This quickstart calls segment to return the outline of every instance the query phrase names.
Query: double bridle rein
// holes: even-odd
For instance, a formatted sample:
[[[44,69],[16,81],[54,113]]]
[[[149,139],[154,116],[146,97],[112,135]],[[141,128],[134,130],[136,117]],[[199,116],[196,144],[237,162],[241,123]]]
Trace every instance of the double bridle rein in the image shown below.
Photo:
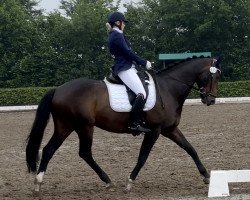
[[[207,85],[199,87],[197,87],[193,85],[191,85],[180,80],[170,75],[166,75],[169,77],[174,80],[182,83],[186,85],[192,89],[193,89],[199,92],[200,96],[203,98],[209,97],[210,96],[216,98],[216,95],[215,95],[211,93],[213,84],[213,77],[215,73],[216,75],[217,71],[221,74],[221,70],[216,67],[216,61],[218,60],[214,59],[213,58],[213,62],[210,68],[210,73],[208,75],[207,82],[208,84],[210,80],[210,89],[208,93],[206,93],[205,88]]]

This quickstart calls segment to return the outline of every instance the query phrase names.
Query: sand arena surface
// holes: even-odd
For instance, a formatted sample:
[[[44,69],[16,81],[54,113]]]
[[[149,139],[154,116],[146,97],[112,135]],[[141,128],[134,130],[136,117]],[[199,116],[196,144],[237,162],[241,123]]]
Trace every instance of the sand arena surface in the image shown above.
[[[48,166],[47,172],[44,177],[44,183],[42,187],[42,198],[66,200],[73,199],[114,199],[121,200],[125,199],[138,200],[150,199],[155,200],[167,199],[172,200],[197,199],[202,200],[207,199],[208,185],[205,185],[191,157],[174,143],[161,135],[156,143],[145,165],[142,169],[137,178],[130,194],[124,194],[123,190],[126,184],[126,180],[135,165],[143,136],[134,137],[131,135],[110,133],[96,128],[92,148],[94,158],[109,176],[116,186],[111,190],[107,190],[103,183],[95,173],[78,155],[78,138],[74,132],[69,136],[53,157]],[[208,107],[203,105],[189,106],[184,106],[180,127],[183,133],[196,150],[207,170],[231,170],[250,169],[250,104],[219,104]],[[0,199],[6,200],[13,199],[23,200],[34,199],[32,195],[34,176],[27,173],[25,158],[25,140],[33,122],[35,113],[36,112],[22,112],[0,113]],[[231,198],[217,198],[222,200],[229,199],[237,199],[250,200],[250,183],[230,184]],[[47,143],[53,132],[53,124],[51,119],[43,138],[42,148]]]

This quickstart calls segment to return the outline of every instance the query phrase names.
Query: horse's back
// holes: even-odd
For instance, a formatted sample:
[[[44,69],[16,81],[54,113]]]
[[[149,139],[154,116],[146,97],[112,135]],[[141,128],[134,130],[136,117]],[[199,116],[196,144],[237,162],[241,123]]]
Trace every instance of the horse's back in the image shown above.
[[[57,88],[56,89],[52,103],[53,103],[54,110],[67,110],[67,112],[76,112],[81,110],[79,109],[85,109],[85,113],[87,108],[90,112],[92,108],[93,110],[94,108],[98,98],[102,93],[105,97],[106,90],[105,83],[104,85],[103,81],[90,79],[79,78],[66,83],[62,85]]]
[[[80,96],[80,95],[84,95],[89,93],[93,91],[97,87],[101,88],[100,87],[102,84],[103,86],[103,81],[101,81],[90,79],[78,78],[80,79],[75,79],[71,81],[67,82],[60,86],[56,89],[55,97],[59,96],[65,98],[67,97],[72,98],[76,98]]]

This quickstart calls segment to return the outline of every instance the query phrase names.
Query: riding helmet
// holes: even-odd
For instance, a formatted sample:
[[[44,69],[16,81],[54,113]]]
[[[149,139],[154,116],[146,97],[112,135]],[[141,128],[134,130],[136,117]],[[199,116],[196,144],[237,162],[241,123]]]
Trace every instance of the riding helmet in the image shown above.
[[[117,21],[122,21],[127,23],[128,22],[123,14],[119,12],[113,12],[108,18],[108,22],[111,23],[113,23]]]

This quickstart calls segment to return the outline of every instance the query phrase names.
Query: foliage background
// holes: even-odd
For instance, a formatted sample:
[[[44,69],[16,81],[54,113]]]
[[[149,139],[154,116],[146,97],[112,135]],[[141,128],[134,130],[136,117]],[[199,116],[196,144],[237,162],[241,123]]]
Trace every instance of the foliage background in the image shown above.
[[[46,92],[54,88],[52,87],[27,87],[23,88],[0,88],[0,106],[22,105],[37,105]],[[218,93],[218,97],[245,97],[245,96],[249,97],[250,95],[250,81],[238,81],[236,82],[219,82]],[[196,90],[192,90],[188,97],[189,99],[196,98],[200,98],[199,94]]]
[[[74,78],[83,77],[101,79],[108,74],[113,62],[107,48],[107,35],[105,24],[109,13],[118,9],[119,3],[115,4],[112,0],[61,0],[61,8],[65,10],[66,16],[56,11],[47,15],[36,7],[37,0],[0,0],[0,88],[34,87],[44,87],[57,86]],[[161,68],[162,64],[158,59],[159,53],[174,53],[210,51],[215,56],[219,54],[223,56],[223,81],[250,80],[250,36],[250,0],[244,0],[141,0],[140,4],[130,4],[124,5],[127,9],[125,16],[131,22],[127,24],[125,33],[131,42],[134,50],[142,57],[155,63],[155,68]]]

